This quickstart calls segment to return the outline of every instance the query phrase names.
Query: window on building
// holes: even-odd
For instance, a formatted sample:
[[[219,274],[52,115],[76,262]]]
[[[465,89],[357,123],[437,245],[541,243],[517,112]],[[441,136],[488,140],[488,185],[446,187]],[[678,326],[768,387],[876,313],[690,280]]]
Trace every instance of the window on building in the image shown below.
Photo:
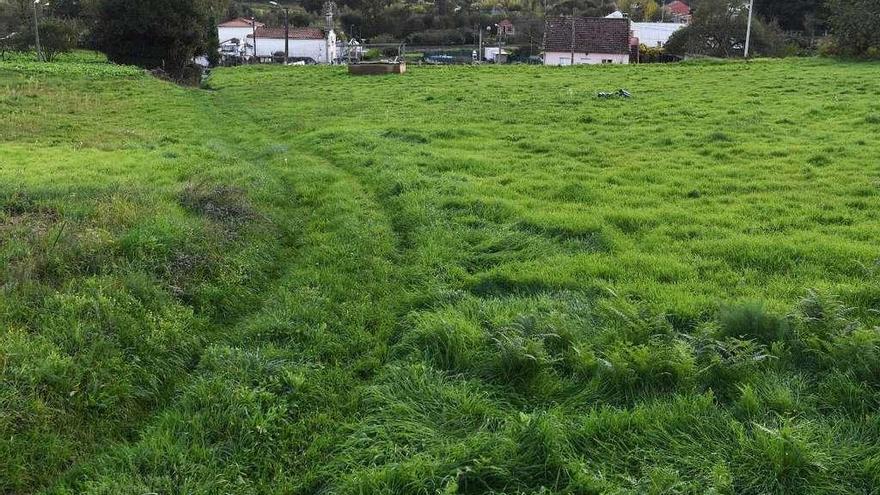
[[[559,66],[567,66],[571,65],[571,59],[566,57],[561,57],[559,60]]]
[[[602,59],[602,64],[612,64],[613,62],[613,60],[611,59]]]

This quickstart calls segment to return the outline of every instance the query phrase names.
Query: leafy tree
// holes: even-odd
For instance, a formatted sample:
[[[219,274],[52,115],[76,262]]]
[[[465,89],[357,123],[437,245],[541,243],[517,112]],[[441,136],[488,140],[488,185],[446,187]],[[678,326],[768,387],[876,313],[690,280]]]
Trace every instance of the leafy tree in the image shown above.
[[[748,18],[748,7],[735,0],[700,0],[692,5],[692,21],[688,26],[674,33],[666,45],[667,52],[678,55],[703,55],[719,57],[743,56]],[[768,55],[778,55],[782,43],[778,33],[770,26],[755,18],[752,26],[751,49],[753,54]]]
[[[555,3],[550,4],[545,7],[547,13],[552,15],[571,14],[573,10],[579,15],[592,16],[596,16],[600,17],[606,15],[615,10],[615,2],[607,0],[562,0]]]
[[[766,19],[776,22],[784,31],[812,31],[827,19],[827,12],[824,5],[824,0],[755,0],[755,13]]]
[[[20,32],[24,25],[28,23],[28,20],[32,19],[29,8],[32,3],[26,0],[12,0],[8,2],[4,2],[0,0],[0,37],[4,37],[14,32]]]
[[[253,17],[255,13],[252,7],[237,0],[232,0],[228,6],[225,15],[225,19],[232,19],[242,17],[249,18]]]
[[[162,68],[168,73],[176,77],[183,74],[185,68],[195,56],[216,51],[216,23],[226,9],[226,3],[219,0],[101,0],[98,10],[95,32],[97,46],[114,62],[137,65],[147,68]]]
[[[76,21],[72,19],[47,18],[41,20],[39,24],[39,28],[42,53],[46,61],[53,61],[59,54],[71,52],[76,46],[80,35],[80,28]],[[32,30],[28,31],[20,39],[31,45],[35,44],[35,37]]]
[[[51,12],[54,16],[68,18],[78,18],[83,12],[83,6],[80,0],[54,0],[49,4],[50,6]]]
[[[637,22],[658,20],[661,16],[660,7],[656,1],[652,0],[618,0],[617,7],[620,11],[628,14],[633,21]]]
[[[828,6],[832,13],[829,20],[836,50],[842,55],[880,57],[880,0],[829,0]]]
[[[82,31],[77,19],[65,19],[53,17],[40,18],[39,25],[41,52],[47,61],[53,61],[59,54],[70,52],[77,46]],[[36,45],[36,38],[33,23],[33,15],[16,27],[15,35],[5,40],[3,49],[23,51],[33,50]],[[1,39],[8,35],[0,34]]]

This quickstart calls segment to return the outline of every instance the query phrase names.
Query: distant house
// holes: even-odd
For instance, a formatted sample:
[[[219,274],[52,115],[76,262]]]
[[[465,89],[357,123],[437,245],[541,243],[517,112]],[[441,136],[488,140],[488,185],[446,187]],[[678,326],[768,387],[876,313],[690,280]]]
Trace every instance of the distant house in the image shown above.
[[[685,25],[681,23],[639,22],[633,22],[632,25],[633,36],[637,38],[640,43],[649,47],[664,47],[673,33],[685,27]]]
[[[516,32],[514,24],[508,19],[504,19],[497,24],[498,28],[498,34],[504,36],[514,36]]]
[[[245,59],[253,56],[253,46],[247,42],[248,35],[252,35],[255,29],[264,27],[264,24],[251,19],[243,18],[235,18],[222,23],[217,26],[218,35],[218,39],[220,46],[220,54],[222,58],[227,59],[240,58]]]
[[[309,27],[289,28],[289,57],[300,59],[311,59],[318,63],[333,63],[337,58],[338,49],[336,35],[333,30],[327,31],[319,28]],[[248,38],[251,42],[255,42],[257,57],[262,60],[271,59],[277,53],[285,51],[285,28],[271,28],[261,27],[256,30],[256,39],[252,33]]]
[[[630,60],[630,21],[626,18],[605,18],[559,16],[557,17],[547,17],[544,36],[544,65],[615,64],[628,64]],[[572,61],[572,51],[574,56]]]
[[[665,16],[675,22],[685,23],[689,23],[691,19],[691,9],[689,5],[683,1],[679,0],[675,0],[663,7]]]
[[[218,34],[218,40],[221,44],[234,39],[241,41],[245,40],[249,34],[252,35],[255,29],[264,27],[264,24],[251,19],[241,18],[237,18],[222,23],[217,26]]]
[[[664,47],[673,33],[685,26],[680,22],[631,22],[632,36],[635,38],[634,43],[636,45],[643,44],[649,47]],[[606,16],[608,18],[622,19],[627,17],[627,15],[618,10]]]

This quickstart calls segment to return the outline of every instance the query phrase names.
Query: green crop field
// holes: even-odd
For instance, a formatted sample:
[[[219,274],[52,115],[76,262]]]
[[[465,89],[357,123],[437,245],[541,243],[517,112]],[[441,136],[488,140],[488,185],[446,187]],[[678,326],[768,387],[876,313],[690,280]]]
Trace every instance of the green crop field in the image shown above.
[[[246,67],[216,70],[203,90],[182,88],[91,57],[78,56],[43,66],[20,58],[0,62],[0,493],[190,494],[773,493],[879,493],[880,476],[880,64],[813,59],[616,67],[415,67],[403,76],[351,78],[342,67]],[[633,98],[596,98],[597,91],[630,90]]]

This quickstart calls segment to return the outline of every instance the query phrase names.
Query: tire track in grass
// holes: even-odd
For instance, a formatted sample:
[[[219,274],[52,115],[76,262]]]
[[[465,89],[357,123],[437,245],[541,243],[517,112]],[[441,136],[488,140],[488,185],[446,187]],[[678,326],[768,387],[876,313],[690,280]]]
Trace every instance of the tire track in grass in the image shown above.
[[[276,286],[268,293],[261,306],[239,320],[228,332],[229,340],[206,347],[199,366],[173,400],[133,443],[117,444],[96,460],[71,472],[57,489],[96,493],[130,492],[189,493],[245,492],[318,488],[324,483],[325,454],[345,436],[344,425],[357,410],[359,385],[369,380],[384,360],[387,338],[394,325],[393,302],[396,298],[393,232],[386,216],[352,175],[319,158],[295,155],[293,165],[270,165],[291,191],[283,214],[299,219],[301,237],[286,247]]]

